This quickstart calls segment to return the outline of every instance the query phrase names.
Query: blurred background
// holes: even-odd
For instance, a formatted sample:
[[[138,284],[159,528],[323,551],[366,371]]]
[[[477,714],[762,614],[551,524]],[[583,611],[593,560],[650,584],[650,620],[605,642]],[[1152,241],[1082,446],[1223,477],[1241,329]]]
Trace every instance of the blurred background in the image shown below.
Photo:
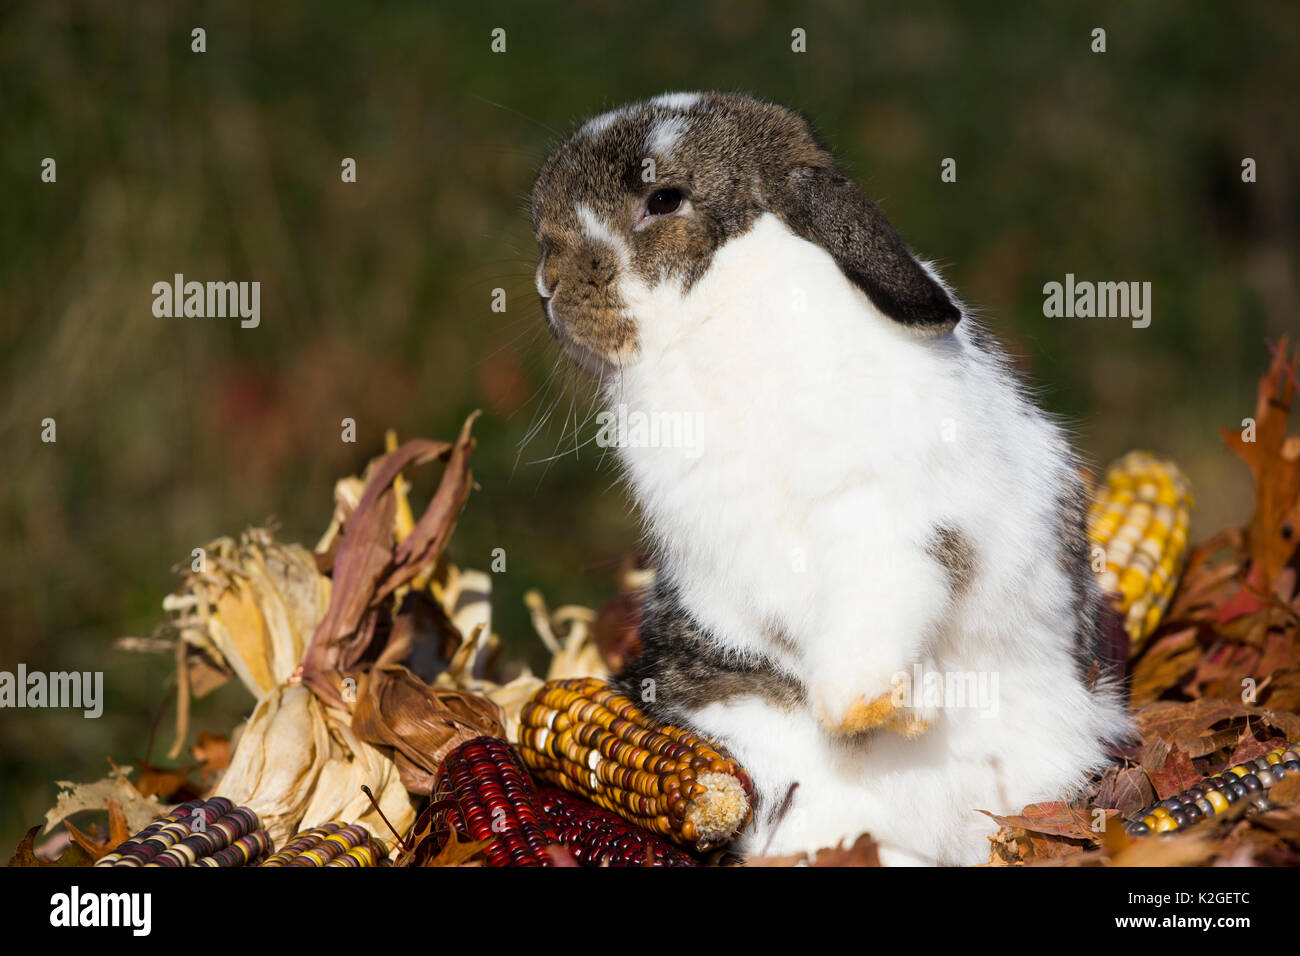
[[[542,657],[521,599],[534,586],[554,603],[600,603],[614,588],[605,563],[637,544],[636,523],[610,462],[571,448],[592,396],[558,365],[532,287],[534,247],[523,210],[533,175],[549,150],[586,115],[669,89],[744,90],[802,109],[920,255],[937,260],[965,300],[983,314],[1097,466],[1139,445],[1175,455],[1196,487],[1195,539],[1248,518],[1252,492],[1246,469],[1223,450],[1217,432],[1251,414],[1269,339],[1296,328],[1300,5],[1151,1],[1140,4],[824,3],[810,9],[746,0],[622,3],[345,4],[336,2],[76,3],[42,0],[0,12],[0,457],[0,670],[105,670],[107,706],[98,721],[57,710],[0,712],[0,848],[10,848],[55,800],[55,780],[96,780],[116,762],[160,761],[171,735],[170,659],[113,651],[115,636],[150,633],[189,549],[274,517],[284,538],[312,546],[330,519],[333,483],[382,450],[383,434],[451,438],[468,411],[481,407],[473,493],[448,553],[459,564],[487,569],[493,548],[506,548],[509,570],[495,576],[495,625],[516,657]],[[1152,282],[1153,323],[1140,331],[1121,319],[1044,319],[1042,285],[1065,277]],[[242,330],[234,319],[154,318],[152,285],[178,272],[197,280],[260,280],[261,327]],[[192,729],[226,733],[253,703],[236,680],[196,705]],[[356,158],[357,183],[340,182],[342,158]],[[1257,160],[1258,183],[1241,182],[1242,158]],[[1107,53],[1091,53],[1093,27],[1106,28]],[[957,182],[939,181],[944,157],[957,159]],[[43,158],[57,160],[57,183],[40,182]],[[57,420],[57,444],[39,440],[45,417]],[[192,28],[205,28],[207,53],[191,53]],[[344,417],[357,421],[356,444],[339,440]],[[791,52],[792,29],[806,30],[807,53]],[[506,53],[492,54],[490,32],[506,30]],[[507,312],[490,311],[496,287],[507,290]]]

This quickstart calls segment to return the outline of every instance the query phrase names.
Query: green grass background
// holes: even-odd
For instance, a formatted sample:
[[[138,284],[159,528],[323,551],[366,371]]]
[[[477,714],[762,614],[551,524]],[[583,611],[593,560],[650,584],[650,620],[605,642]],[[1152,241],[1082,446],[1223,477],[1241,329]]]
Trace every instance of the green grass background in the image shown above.
[[[473,494],[450,550],[456,562],[486,568],[492,548],[505,547],[509,571],[496,576],[497,627],[516,655],[540,657],[520,599],[536,586],[553,602],[598,602],[612,589],[608,576],[583,570],[635,544],[636,522],[609,462],[562,452],[590,404],[586,391],[554,376],[557,352],[545,338],[531,281],[534,249],[522,207],[539,162],[574,123],[598,110],[670,89],[744,89],[802,109],[918,252],[939,261],[966,300],[987,315],[1054,410],[1075,420],[1081,447],[1099,464],[1137,445],[1173,453],[1193,476],[1200,535],[1249,515],[1250,481],[1216,436],[1251,413],[1266,340],[1296,326],[1299,6],[1178,2],[1059,4],[834,2],[805,7],[767,2],[372,4],[329,2],[77,3],[43,0],[0,12],[0,458],[0,668],[105,670],[108,708],[97,722],[65,712],[0,711],[0,843],[9,846],[53,804],[55,779],[96,779],[110,757],[129,762],[160,753],[170,738],[169,661],[111,650],[114,636],[150,632],[176,563],[207,539],[276,517],[286,538],[313,544],[330,516],[333,481],[362,467],[391,425],[403,436],[451,437],[467,411],[483,407]],[[1116,320],[1043,318],[1041,285],[1069,271],[1081,278],[1152,281],[1155,319],[1145,331]],[[243,331],[235,320],[155,319],[150,286],[175,274],[262,282],[262,327]],[[194,730],[228,731],[252,702],[237,684],[198,704]],[[357,158],[359,183],[340,183],[341,158]],[[958,182],[939,182],[942,158],[957,158]],[[1244,156],[1258,160],[1259,182],[1239,181]],[[338,440],[343,417],[358,421],[356,445]],[[40,161],[56,158],[58,183],[40,182]],[[492,28],[507,30],[507,53],[489,52]],[[507,289],[507,313],[489,311],[492,288]],[[1090,52],[1092,28],[1107,29],[1108,52]],[[189,51],[194,26],[207,29],[207,53]],[[790,52],[792,28],[807,30],[807,54]],[[44,417],[57,419],[57,444],[39,441]],[[530,422],[554,408],[547,427],[525,444]]]

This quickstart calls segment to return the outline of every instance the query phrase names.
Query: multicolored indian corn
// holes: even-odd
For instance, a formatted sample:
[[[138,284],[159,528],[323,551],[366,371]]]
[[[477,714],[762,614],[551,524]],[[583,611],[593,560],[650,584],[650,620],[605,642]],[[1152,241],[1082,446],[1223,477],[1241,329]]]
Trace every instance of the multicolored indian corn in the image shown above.
[[[134,867],[234,867],[252,864],[272,850],[271,838],[261,826],[257,814],[247,807],[235,807],[231,801],[222,796],[207,801],[195,800],[182,804],[154,822],[96,862],[95,866]]]
[[[1101,586],[1123,618],[1133,653],[1157,627],[1175,590],[1187,548],[1192,498],[1188,481],[1176,464],[1167,459],[1145,451],[1132,451],[1112,464],[1095,493],[1088,520],[1088,535],[1094,547],[1102,549],[1093,563]]]
[[[271,867],[364,867],[385,865],[388,850],[382,840],[375,839],[364,827],[357,824],[348,825],[332,822],[300,832],[279,851],[266,859],[261,865]]]
[[[1287,775],[1300,774],[1300,746],[1291,744],[1276,749],[1261,757],[1235,766],[1219,775],[1206,778],[1199,784],[1144,809],[1125,825],[1126,832],[1134,836],[1175,831],[1227,811],[1234,805],[1246,800],[1257,810],[1269,809],[1267,792]]]
[[[606,682],[588,677],[547,682],[525,703],[520,716],[519,749],[524,761],[539,779],[576,794],[636,824],[687,847],[702,852],[724,844],[736,836],[751,817],[752,782],[737,763],[694,734],[672,726],[658,725]]]

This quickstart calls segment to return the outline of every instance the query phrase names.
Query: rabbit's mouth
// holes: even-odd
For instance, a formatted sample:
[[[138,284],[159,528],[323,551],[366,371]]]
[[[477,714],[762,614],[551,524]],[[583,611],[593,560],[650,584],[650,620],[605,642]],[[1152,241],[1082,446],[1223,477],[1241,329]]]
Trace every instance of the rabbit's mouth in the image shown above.
[[[634,321],[616,295],[609,288],[598,290],[584,284],[573,294],[561,283],[552,289],[550,295],[540,294],[542,309],[549,330],[569,358],[586,373],[598,378],[625,365],[637,353],[637,340]]]

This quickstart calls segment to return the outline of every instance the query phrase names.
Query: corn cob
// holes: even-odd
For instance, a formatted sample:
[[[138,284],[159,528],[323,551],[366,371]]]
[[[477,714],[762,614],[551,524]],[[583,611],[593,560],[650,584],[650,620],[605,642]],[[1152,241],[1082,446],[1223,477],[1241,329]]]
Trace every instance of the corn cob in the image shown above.
[[[207,801],[191,801],[181,805],[120,845],[97,862],[97,866],[135,867],[240,866],[253,863],[272,849],[270,837],[261,827],[257,814],[247,807],[234,807],[229,798],[217,797]]]
[[[329,823],[299,833],[278,852],[268,857],[260,865],[270,867],[309,867],[336,866],[349,867],[382,865],[387,856],[387,848],[383,842],[373,837],[363,826],[356,824],[345,826],[339,823]]]
[[[176,807],[169,813],[155,820],[134,836],[129,838],[96,862],[95,866],[138,866],[157,853],[169,847],[178,839],[189,834],[188,820],[194,812],[205,805],[203,800],[192,800]]]
[[[524,761],[539,779],[576,794],[651,831],[700,852],[725,844],[741,830],[751,816],[752,785],[744,769],[697,736],[674,726],[658,725],[605,682],[591,677],[551,681],[539,688],[520,713],[519,748]]]
[[[203,867],[234,867],[254,865],[272,849],[272,842],[266,830],[259,830],[241,837],[223,849],[217,851],[211,855],[199,857],[191,865]]]
[[[563,844],[571,851],[576,862],[584,866],[632,866],[677,867],[698,865],[693,858],[642,827],[629,823],[619,816],[555,787],[542,787],[539,791],[540,806]]]
[[[484,851],[488,864],[494,867],[555,865],[548,848],[559,843],[558,837],[538,805],[535,785],[508,742],[498,737],[480,736],[463,743],[448,755],[440,768],[434,792],[434,801],[446,801],[448,805],[444,819],[456,832],[461,842],[490,841]]]
[[[326,838],[342,829],[342,825],[337,823],[328,823],[321,826],[302,831],[297,834],[278,851],[262,862],[261,866],[272,867],[286,866],[293,859],[322,843]]]
[[[1186,553],[1192,496],[1185,476],[1173,461],[1142,451],[1132,451],[1112,464],[1094,497],[1087,528],[1091,542],[1104,551],[1104,568],[1099,571],[1099,583],[1121,615],[1130,641],[1130,652],[1135,652],[1158,625],[1172,598]]]
[[[1274,750],[1260,758],[1237,765],[1219,775],[1206,778],[1199,784],[1144,809],[1125,825],[1126,833],[1136,836],[1180,830],[1201,820],[1224,812],[1242,800],[1248,800],[1256,810],[1268,810],[1267,791],[1289,774],[1300,774],[1300,746],[1292,744]]]

